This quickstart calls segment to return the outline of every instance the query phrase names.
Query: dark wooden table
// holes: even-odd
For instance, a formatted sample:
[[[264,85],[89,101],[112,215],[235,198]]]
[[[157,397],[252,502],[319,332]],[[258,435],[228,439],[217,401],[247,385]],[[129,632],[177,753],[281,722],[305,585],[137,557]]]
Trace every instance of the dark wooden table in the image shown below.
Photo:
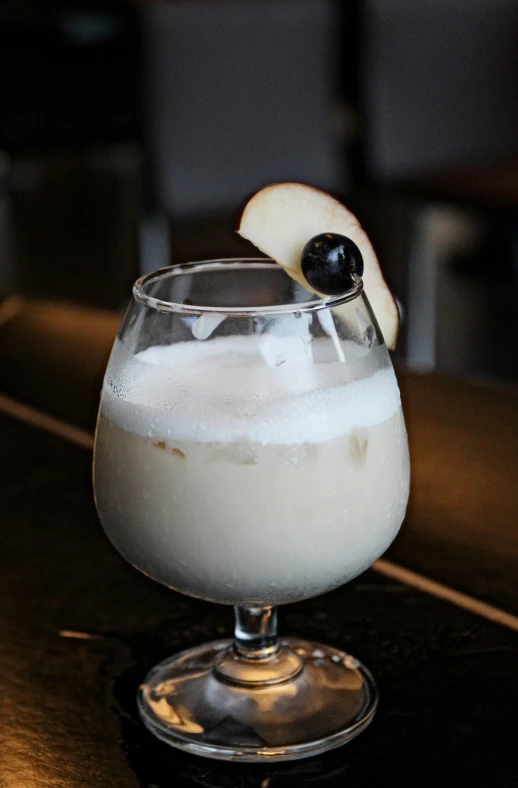
[[[518,204],[518,156],[514,155],[501,159],[487,162],[483,164],[477,163],[470,167],[459,168],[433,172],[420,178],[413,186],[423,194],[440,199],[451,200],[459,203],[483,205],[494,208],[504,208],[515,209]]]
[[[188,599],[158,586],[127,565],[115,552],[101,530],[93,505],[91,485],[91,436],[101,378],[120,316],[111,312],[46,301],[15,298],[3,303],[0,330],[0,387],[8,397],[0,395],[1,524],[0,529],[0,682],[3,713],[0,717],[0,786],[10,788],[224,786],[386,786],[391,780],[401,786],[515,786],[518,782],[514,751],[517,737],[518,567],[517,491],[518,451],[518,393],[517,389],[399,371],[412,457],[412,489],[407,521],[384,561],[342,590],[281,610],[281,631],[328,642],[356,654],[373,670],[381,689],[381,704],[373,726],[349,745],[320,758],[267,768],[230,765],[187,757],[154,740],[143,728],[135,711],[135,690],[148,668],[164,656],[232,630],[230,610]]]
[[[193,600],[164,589],[135,571],[116,554],[101,530],[92,501],[90,437],[4,399],[0,400],[1,523],[0,534],[0,680],[2,707],[0,718],[0,785],[9,788],[109,788],[192,786],[278,788],[304,786],[459,786],[510,788],[518,783],[516,760],[518,689],[518,619],[509,616],[502,624],[490,621],[474,595],[481,590],[484,601],[508,609],[516,573],[506,576],[516,545],[505,520],[516,515],[509,481],[516,471],[516,449],[510,433],[516,425],[516,392],[497,391],[480,396],[470,384],[402,377],[415,471],[409,525],[389,555],[392,579],[372,570],[336,592],[281,610],[281,632],[306,636],[350,651],[370,666],[380,686],[381,702],[373,726],[351,743],[320,758],[265,767],[226,764],[185,756],[154,740],[142,727],[135,710],[135,689],[150,666],[170,653],[231,631],[231,615],[229,609]],[[469,610],[456,604],[448,583],[466,592]],[[440,599],[422,574],[446,584],[446,599]],[[400,560],[420,573],[407,577],[399,568]],[[495,474],[505,474],[498,487]]]

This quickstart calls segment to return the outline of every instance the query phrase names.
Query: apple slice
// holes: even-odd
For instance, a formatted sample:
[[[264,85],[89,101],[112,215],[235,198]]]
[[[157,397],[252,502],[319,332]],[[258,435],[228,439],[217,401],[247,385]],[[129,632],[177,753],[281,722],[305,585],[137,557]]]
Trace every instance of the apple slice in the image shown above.
[[[368,238],[355,216],[342,204],[326,193],[316,188],[298,182],[282,182],[269,185],[251,195],[245,203],[238,217],[236,230],[244,238],[250,241],[260,250],[280,264],[297,282],[310,289],[301,269],[301,254],[306,243],[313,237],[322,233],[337,233],[351,238],[361,250],[364,263],[363,281],[365,290],[388,347],[393,350],[396,344],[399,326],[399,315],[396,303],[383,277],[376,255]]]

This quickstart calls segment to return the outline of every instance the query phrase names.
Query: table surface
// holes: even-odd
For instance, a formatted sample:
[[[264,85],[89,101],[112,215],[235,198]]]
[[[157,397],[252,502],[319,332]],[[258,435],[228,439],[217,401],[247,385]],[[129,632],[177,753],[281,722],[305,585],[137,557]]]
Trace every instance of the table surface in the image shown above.
[[[515,155],[494,161],[441,171],[436,171],[420,178],[412,185],[426,196],[452,201],[502,209],[508,208],[514,210],[518,202],[518,157]]]
[[[516,786],[517,675],[518,619],[507,627],[422,589],[372,570],[336,592],[281,609],[281,632],[307,637],[351,651],[371,668],[380,686],[380,708],[371,727],[354,741],[327,755],[294,763],[261,767],[213,762],[181,754],[153,739],[143,728],[136,713],[135,694],[140,680],[152,665],[169,654],[231,631],[230,609],[186,598],[159,586],[132,569],[116,554],[101,530],[93,504],[91,488],[91,457],[86,434],[83,447],[6,414],[0,415],[2,520],[0,532],[0,679],[2,690],[0,784],[13,788],[129,787],[214,786],[271,788],[309,785],[375,787],[392,783],[401,786]],[[508,608],[515,576],[504,571],[517,547],[510,536],[495,546],[484,529],[462,534],[465,522],[471,525],[478,488],[486,505],[494,527],[516,513],[511,495],[501,501],[502,487],[489,491],[475,461],[481,452],[502,464],[489,472],[512,473],[517,454],[512,440],[495,452],[490,440],[495,430],[473,430],[472,422],[491,415],[500,438],[514,427],[504,420],[517,414],[515,392],[495,391],[478,398],[469,384],[439,380],[431,390],[425,378],[401,377],[415,471],[409,531],[397,541],[389,558],[423,569],[419,546],[430,544],[430,521],[436,525],[431,576],[473,594],[481,590],[485,600]],[[462,447],[474,455],[472,468],[459,467]],[[435,518],[450,510],[450,521],[437,524]],[[485,548],[490,550],[485,562],[478,563]],[[457,479],[450,490],[448,478]],[[443,406],[434,409],[438,396]]]

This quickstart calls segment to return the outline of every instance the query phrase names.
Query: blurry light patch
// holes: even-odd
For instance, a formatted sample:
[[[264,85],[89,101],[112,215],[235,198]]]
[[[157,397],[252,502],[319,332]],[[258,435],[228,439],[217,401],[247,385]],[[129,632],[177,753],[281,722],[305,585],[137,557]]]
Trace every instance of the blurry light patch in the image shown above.
[[[102,639],[104,636],[100,634],[88,632],[79,631],[71,630],[61,630],[57,633],[60,637],[73,639],[84,640],[93,640]]]
[[[86,46],[102,45],[112,41],[119,33],[121,29],[121,22],[113,13],[95,13],[77,10],[67,12],[63,17],[60,23],[60,27],[63,33],[77,45]]]

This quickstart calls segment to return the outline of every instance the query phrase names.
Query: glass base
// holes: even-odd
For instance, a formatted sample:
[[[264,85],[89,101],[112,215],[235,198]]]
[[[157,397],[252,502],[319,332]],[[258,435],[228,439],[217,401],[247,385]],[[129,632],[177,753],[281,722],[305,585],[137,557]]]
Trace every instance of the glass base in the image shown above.
[[[293,638],[282,639],[282,647],[295,653],[302,662],[302,669],[295,677],[282,683],[246,686],[219,679],[216,665],[232,650],[232,640],[220,640],[185,651],[164,661],[152,669],[139,689],[138,702],[141,717],[150,731],[166,743],[193,754],[224,760],[255,762],[293,760],[318,754],[339,746],[353,738],[368,726],[374,715],[377,704],[377,689],[371,674],[353,657],[334,648]]]

